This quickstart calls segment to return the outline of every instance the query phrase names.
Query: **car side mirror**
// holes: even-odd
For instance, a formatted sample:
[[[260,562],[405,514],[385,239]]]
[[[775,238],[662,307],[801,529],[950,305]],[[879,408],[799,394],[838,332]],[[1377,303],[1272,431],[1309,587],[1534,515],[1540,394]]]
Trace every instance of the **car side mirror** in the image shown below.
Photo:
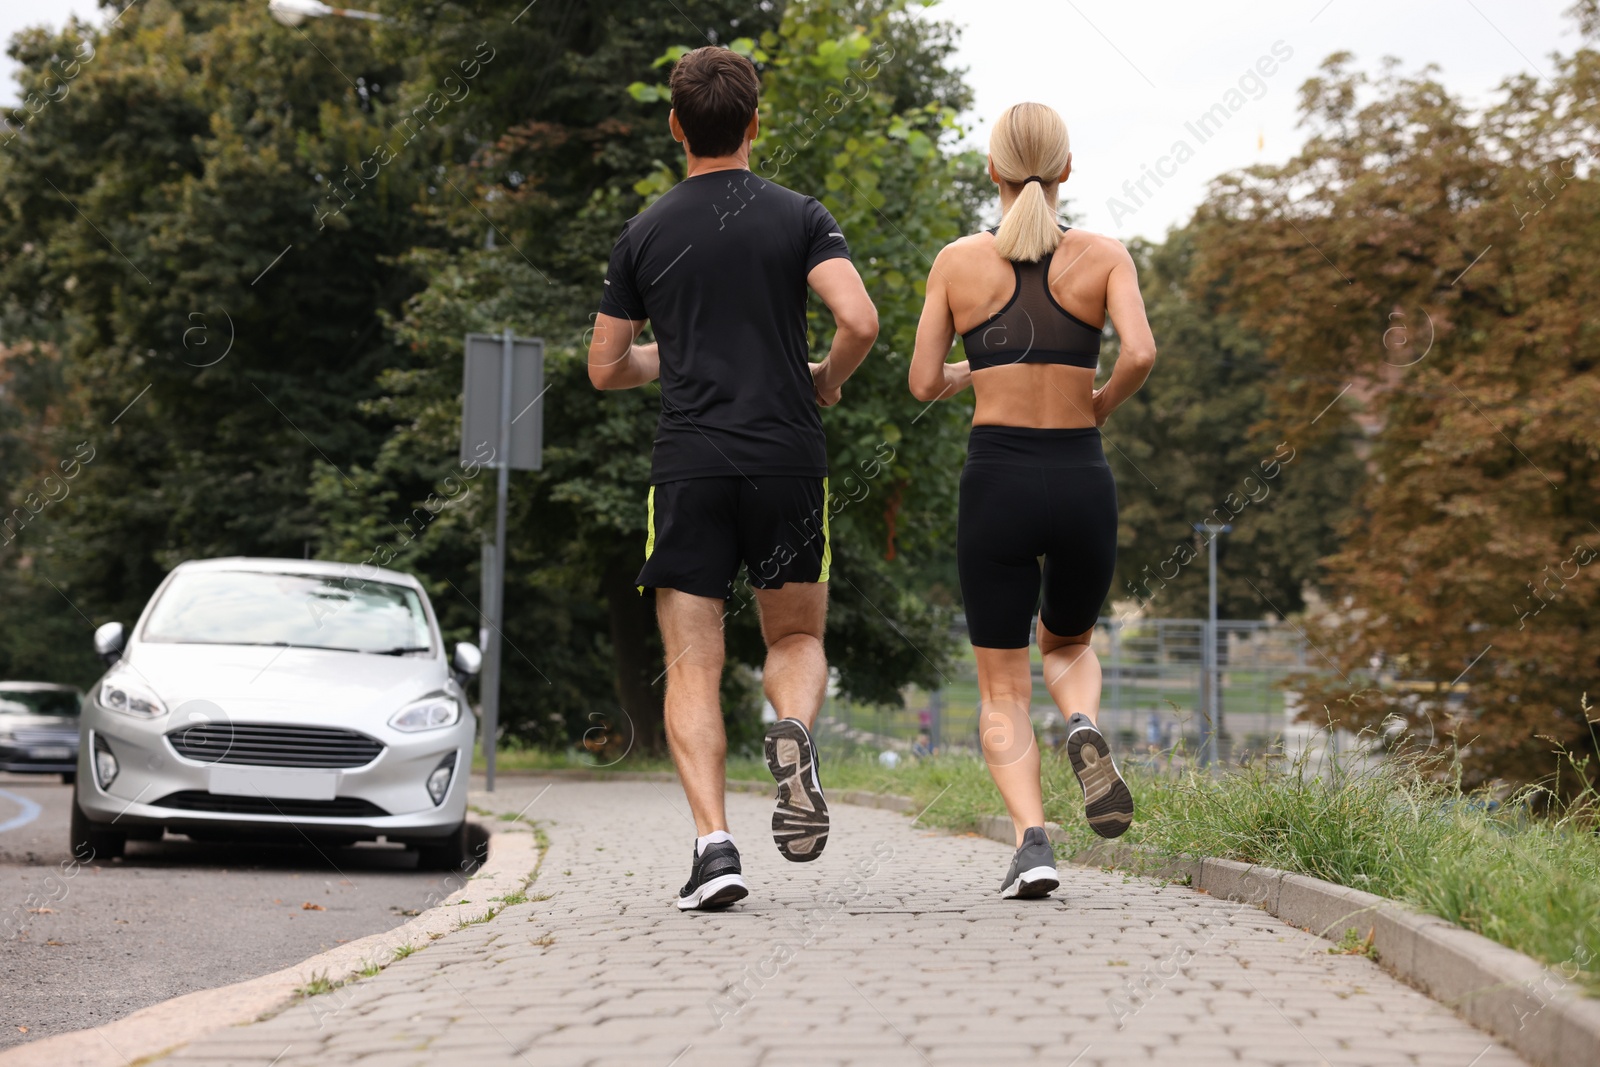
[[[94,645],[96,653],[108,666],[120,659],[125,647],[126,639],[125,629],[122,623],[113,621],[105,623],[96,629],[94,635]]]
[[[482,666],[482,653],[478,646],[469,642],[460,642],[455,647],[452,663],[454,669],[463,681],[478,676]]]

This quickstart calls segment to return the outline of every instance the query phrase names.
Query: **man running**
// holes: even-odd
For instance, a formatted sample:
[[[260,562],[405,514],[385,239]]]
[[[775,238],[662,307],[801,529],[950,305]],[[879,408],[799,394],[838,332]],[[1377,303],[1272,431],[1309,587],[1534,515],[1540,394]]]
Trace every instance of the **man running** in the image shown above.
[[[686,151],[687,177],[625,226],[613,249],[589,355],[589,378],[600,389],[632,388],[659,379],[662,405],[653,453],[645,560],[638,585],[654,590],[667,667],[665,731],[698,833],[690,878],[677,899],[680,910],[722,908],[748,895],[724,806],[726,741],[719,697],[724,656],[723,617],[741,562],[748,568],[767,651],[763,688],[779,717],[765,739],[765,755],[779,787],[772,829],[781,854],[793,861],[815,860],[827,842],[828,820],[810,731],[825,694],[827,670],[823,647],[829,561],[826,447],[818,408],[839,402],[842,385],[862,362],[876,337],[878,320],[837,223],[821,204],[749,172],[750,143],[758,136],[759,78],[751,61],[723,47],[704,47],[685,54],[671,72],[669,130]],[[806,318],[808,284],[832,311],[837,327],[827,359],[809,363]],[[648,321],[656,342],[633,344]]]

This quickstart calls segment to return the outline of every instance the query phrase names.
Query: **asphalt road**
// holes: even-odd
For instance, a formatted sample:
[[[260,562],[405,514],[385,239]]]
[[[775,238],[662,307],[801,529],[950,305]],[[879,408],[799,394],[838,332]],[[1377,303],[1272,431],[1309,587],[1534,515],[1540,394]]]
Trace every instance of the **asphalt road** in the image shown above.
[[[0,828],[0,873],[0,1039],[0,1048],[105,1023],[171,997],[271,973],[343,942],[395,928],[435,895],[460,884],[460,876],[416,871],[414,857],[396,846],[366,845],[340,849],[284,846],[199,844],[170,835],[162,842],[128,842],[126,857],[78,867],[67,849],[72,788],[53,777],[0,774]]]

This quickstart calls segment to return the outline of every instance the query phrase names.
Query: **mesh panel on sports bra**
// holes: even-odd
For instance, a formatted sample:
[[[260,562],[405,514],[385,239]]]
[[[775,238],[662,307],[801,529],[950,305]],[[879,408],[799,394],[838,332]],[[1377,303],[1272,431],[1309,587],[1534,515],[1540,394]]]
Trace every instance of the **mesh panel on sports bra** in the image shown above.
[[[1012,299],[993,317],[963,335],[963,346],[972,370],[1022,363],[1062,364],[1094,369],[1097,365],[1102,331],[1082,321],[1057,304],[1049,290],[1050,253],[1036,263],[1012,263],[1016,281]]]

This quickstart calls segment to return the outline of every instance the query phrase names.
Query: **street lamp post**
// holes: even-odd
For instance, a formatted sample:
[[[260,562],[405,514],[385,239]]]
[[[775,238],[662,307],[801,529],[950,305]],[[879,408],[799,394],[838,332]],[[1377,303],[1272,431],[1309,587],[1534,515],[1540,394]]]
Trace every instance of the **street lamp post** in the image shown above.
[[[1217,592],[1217,537],[1232,530],[1231,524],[1195,523],[1192,528],[1208,535],[1208,618],[1203,641],[1204,711],[1201,721],[1201,737],[1200,756],[1202,765],[1210,766],[1218,762],[1218,740],[1223,724],[1219,689],[1217,629],[1218,625]]]

